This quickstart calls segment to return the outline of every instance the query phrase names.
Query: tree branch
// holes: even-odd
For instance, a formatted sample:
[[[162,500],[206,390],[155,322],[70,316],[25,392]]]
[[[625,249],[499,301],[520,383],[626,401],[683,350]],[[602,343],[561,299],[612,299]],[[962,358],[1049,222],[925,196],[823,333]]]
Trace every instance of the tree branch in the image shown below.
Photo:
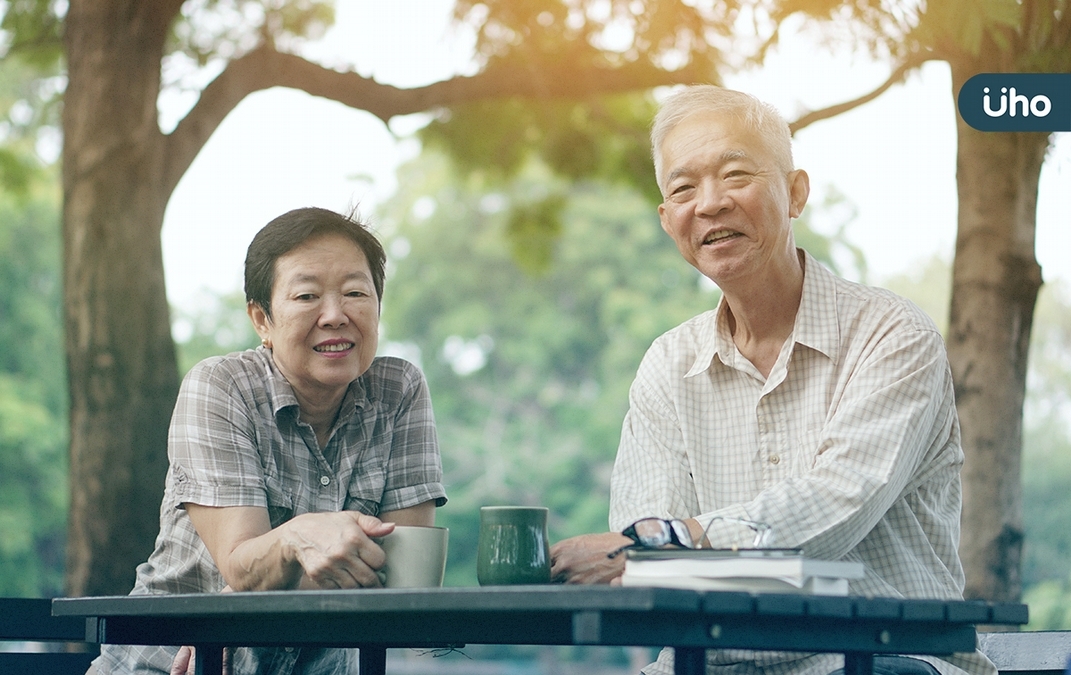
[[[912,55],[893,71],[887,80],[874,90],[858,98],[819,110],[809,112],[789,124],[790,130],[793,135],[798,131],[816,122],[836,116],[860,106],[876,98],[893,86],[903,80],[909,71],[934,58],[920,55]]]
[[[295,55],[278,52],[267,46],[261,47],[231,62],[221,74],[203,90],[198,102],[167,139],[167,166],[164,179],[172,190],[200,150],[225,117],[249,94],[276,86],[288,87],[339,102],[353,108],[366,111],[386,122],[393,117],[471,101],[497,98],[522,97],[540,100],[576,98],[706,80],[709,76],[698,63],[677,71],[665,71],[644,63],[632,63],[616,68],[590,66],[585,68],[560,61],[544,64],[495,65],[474,76],[460,76],[421,87],[404,89],[382,84],[353,72],[340,72],[315,64]]]

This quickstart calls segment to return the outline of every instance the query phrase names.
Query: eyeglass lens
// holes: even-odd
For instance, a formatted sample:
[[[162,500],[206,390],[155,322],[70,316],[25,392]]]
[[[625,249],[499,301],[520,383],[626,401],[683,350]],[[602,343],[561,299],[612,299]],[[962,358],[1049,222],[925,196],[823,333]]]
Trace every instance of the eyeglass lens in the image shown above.
[[[730,517],[716,516],[708,524],[703,536],[703,540],[707,540],[707,545],[711,545],[710,544],[707,534],[714,522],[719,521],[737,523],[746,526],[756,533],[750,547],[758,549],[770,547],[775,539],[773,529],[767,524],[738,518]]]
[[[688,548],[694,548],[693,540],[687,527],[681,520],[666,520],[658,518],[647,518],[636,522],[633,526],[638,542],[645,547],[654,548],[672,544]]]

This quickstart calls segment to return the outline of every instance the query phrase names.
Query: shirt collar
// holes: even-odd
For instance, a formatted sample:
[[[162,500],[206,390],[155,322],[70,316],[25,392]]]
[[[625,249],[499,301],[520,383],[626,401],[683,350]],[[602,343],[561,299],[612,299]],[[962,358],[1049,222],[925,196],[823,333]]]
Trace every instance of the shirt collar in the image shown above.
[[[837,290],[836,277],[809,253],[805,252],[805,265],[804,288],[793,331],[795,342],[819,352],[834,361],[838,359],[838,346],[840,342],[840,326],[837,308]]]
[[[256,350],[264,359],[267,371],[267,392],[272,405],[273,412],[277,417],[283,409],[293,408],[296,416],[299,404],[291,386],[279,370],[274,362],[270,350],[262,346]],[[373,403],[368,380],[371,374],[367,371],[350,384],[341,404],[339,418],[340,423],[351,417],[354,411],[364,409]]]
[[[839,341],[839,323],[837,317],[837,302],[835,276],[804,250],[804,282],[800,305],[798,309],[791,338],[794,342],[815,350],[836,361]],[[726,301],[723,294],[714,313],[705,319],[706,324],[700,327],[700,333],[703,337],[697,346],[696,360],[684,377],[691,377],[709,369],[715,356],[726,365],[732,367],[735,359],[741,358],[730,334]]]

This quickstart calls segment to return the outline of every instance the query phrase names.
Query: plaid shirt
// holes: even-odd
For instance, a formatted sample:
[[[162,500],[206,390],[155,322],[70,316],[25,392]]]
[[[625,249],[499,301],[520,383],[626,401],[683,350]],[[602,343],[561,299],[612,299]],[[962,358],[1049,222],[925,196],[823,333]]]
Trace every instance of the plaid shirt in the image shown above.
[[[312,427],[299,421],[298,403],[291,388],[275,366],[269,349],[258,349],[205,360],[193,368],[184,379],[170,427],[168,449],[170,463],[161,511],[161,531],[150,559],[138,567],[134,594],[216,593],[226,584],[181,505],[188,502],[217,507],[250,506],[267,508],[273,528],[295,516],[311,512],[353,510],[375,515],[433,501],[442,506],[446,499],[430,397],[422,374],[414,365],[396,358],[379,358],[348,388],[327,446],[321,450]],[[356,651],[335,649],[236,649],[231,667],[234,675],[279,674],[327,675],[357,671]],[[105,647],[95,665],[101,673],[168,673],[176,647]]]
[[[745,526],[715,516],[762,522],[772,526],[773,546],[799,548],[812,558],[864,562],[866,578],[851,581],[852,595],[961,599],[964,579],[957,549],[960,531],[962,453],[950,371],[941,335],[928,317],[913,304],[885,290],[863,286],[837,278],[807,254],[803,292],[794,327],[767,378],[739,353],[729,331],[725,302],[659,337],[644,357],[633,385],[611,484],[610,527],[617,532],[641,517],[697,518],[715,547],[750,544],[754,533]],[[708,652],[709,673],[824,675],[842,666],[840,656],[723,650]],[[947,675],[996,675],[995,667],[978,652],[944,659],[924,658]],[[672,673],[672,654],[666,649],[646,673]]]

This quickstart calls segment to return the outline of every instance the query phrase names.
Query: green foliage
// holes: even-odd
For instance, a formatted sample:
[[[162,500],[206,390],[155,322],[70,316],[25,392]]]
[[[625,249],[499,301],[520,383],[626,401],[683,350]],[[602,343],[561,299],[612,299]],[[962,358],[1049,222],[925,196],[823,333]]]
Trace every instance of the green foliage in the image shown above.
[[[2,58],[0,62],[0,151],[0,185],[10,194],[21,197],[27,196],[33,184],[50,179],[39,158],[35,156],[35,146],[40,134],[55,129],[59,119],[57,81],[47,77],[53,71],[28,62],[21,53]]]
[[[979,55],[987,38],[996,43],[1003,52],[1013,47],[1008,43],[1006,30],[1017,28],[1021,20],[1022,3],[1012,0],[945,0],[929,3],[920,17],[912,36],[924,45],[951,45],[973,56]]]
[[[883,281],[880,285],[911,300],[927,313],[944,335],[947,331],[952,274],[949,262],[941,256],[935,254],[931,258],[919,262],[911,269]]]
[[[524,169],[503,192],[486,192],[479,180],[455,181],[444,159],[429,153],[404,169],[400,182],[411,188],[386,207],[382,220],[393,262],[384,301],[385,336],[418,348],[434,401],[450,501],[440,514],[439,522],[451,528],[450,584],[475,584],[475,550],[479,506],[493,504],[542,504],[552,509],[551,530],[555,539],[607,528],[608,479],[627,402],[627,390],[643,352],[658,334],[717,303],[717,294],[681,258],[671,240],[663,234],[652,206],[629,191],[586,182],[567,190],[534,164]],[[531,275],[512,253],[510,205],[541,193],[564,194],[561,235],[547,265]]]
[[[4,45],[6,49],[2,56],[17,54],[26,62],[44,70],[49,70],[57,67],[62,57],[62,30],[64,15],[60,10],[66,4],[48,0],[8,0],[0,27],[5,36]]]
[[[1065,284],[1048,284],[1042,287],[1036,307],[1032,335],[1024,421],[1023,472],[1023,513],[1025,536],[1023,570],[1024,596],[1031,605],[1031,628],[1071,628],[1071,614],[1054,612],[1060,602],[1066,610],[1071,599],[1071,530],[1067,527],[1071,512],[1071,496],[1067,488],[1071,481],[1071,293]],[[1054,604],[1051,610],[1045,608],[1048,602]]]
[[[60,242],[56,194],[35,195],[24,205],[0,196],[0,534],[0,596],[53,596],[62,594],[67,493],[66,474],[67,458],[66,383],[64,367],[60,283]]]
[[[527,164],[502,191],[492,191],[478,178],[458,179],[442,156],[427,152],[402,170],[399,182],[409,188],[386,206],[380,217],[392,263],[384,300],[384,334],[402,354],[419,354],[434,402],[450,502],[439,514],[439,522],[452,530],[448,585],[473,585],[479,506],[497,504],[538,504],[550,507],[553,539],[607,529],[608,483],[631,383],[642,355],[657,336],[693,316],[717,306],[718,290],[684,262],[671,239],[661,229],[654,206],[633,191],[593,181],[565,185],[540,164]],[[561,234],[553,250],[536,243],[543,265],[534,271],[513,252],[519,241],[510,235],[516,205],[547,193],[561,199]],[[801,220],[796,233],[818,246],[822,258],[846,244],[817,235]]]
[[[319,38],[334,21],[334,0],[186,0],[181,9],[181,19],[175,23],[168,52],[183,54],[199,66],[203,66],[218,58],[230,59],[248,51],[262,39],[284,48],[294,47],[301,40]]]
[[[550,101],[536,102],[513,99],[502,101],[483,101],[461,104],[439,114],[438,118],[419,132],[425,147],[444,151],[452,158],[461,172],[506,182],[536,158],[561,176],[574,180],[599,180],[630,186],[657,203],[660,199],[651,162],[648,128],[655,111],[655,103],[649,94],[625,94],[581,101]]]
[[[867,265],[863,251],[848,238],[848,230],[857,215],[857,209],[841,192],[831,186],[826,188],[821,202],[808,206],[800,217],[793,222],[795,244],[841,275],[853,274],[853,278],[865,283],[867,279]],[[812,225],[812,220],[818,221]]]
[[[245,294],[239,291],[219,296],[206,292],[201,294],[196,311],[177,309],[173,310],[172,324],[177,346],[180,373],[184,374],[195,364],[207,357],[255,348],[261,342],[245,312]]]
[[[720,40],[732,34],[743,4],[735,0],[698,3],[685,0],[661,0],[641,3],[628,0],[458,0],[455,9],[457,19],[475,30],[477,59],[492,67],[502,62],[528,67],[536,72],[538,62],[554,61],[577,65],[593,63],[649,62],[663,68],[679,67],[694,61],[714,63],[719,57],[717,50]]]

